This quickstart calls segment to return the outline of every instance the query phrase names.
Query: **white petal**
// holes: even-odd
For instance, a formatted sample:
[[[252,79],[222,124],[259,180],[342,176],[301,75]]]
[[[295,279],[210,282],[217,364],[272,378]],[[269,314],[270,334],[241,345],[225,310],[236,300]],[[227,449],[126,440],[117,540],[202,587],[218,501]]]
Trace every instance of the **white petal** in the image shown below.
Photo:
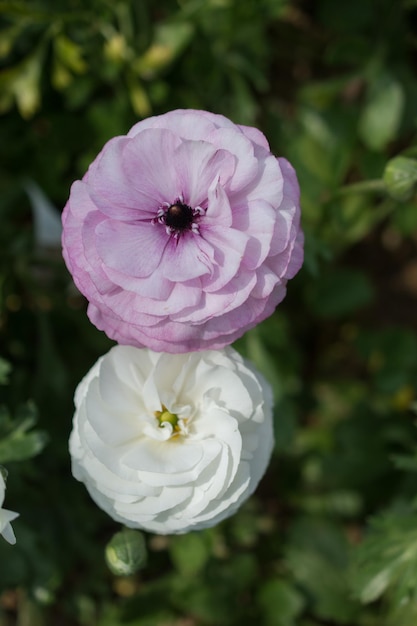
[[[73,475],[83,481],[95,502],[116,520],[130,527],[163,533],[180,533],[209,526],[232,514],[253,491],[266,469],[273,446],[272,419],[272,392],[262,377],[232,349],[175,355],[153,352],[125,346],[116,346],[96,363],[77,388],[74,421],[70,442]],[[156,414],[164,407],[178,417],[177,427],[168,423],[161,429]]]
[[[13,545],[17,542],[10,522],[17,518],[20,514],[4,509],[0,509],[0,532],[6,541]]]

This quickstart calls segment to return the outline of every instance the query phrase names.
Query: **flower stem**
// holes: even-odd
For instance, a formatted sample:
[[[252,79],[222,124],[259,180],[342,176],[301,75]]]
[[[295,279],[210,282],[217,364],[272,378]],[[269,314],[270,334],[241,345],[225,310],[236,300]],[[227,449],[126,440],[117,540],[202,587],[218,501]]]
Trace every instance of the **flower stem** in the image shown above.
[[[382,179],[374,179],[351,184],[343,186],[335,192],[335,196],[352,194],[361,193],[373,193],[378,192],[382,193],[386,191],[386,185]]]

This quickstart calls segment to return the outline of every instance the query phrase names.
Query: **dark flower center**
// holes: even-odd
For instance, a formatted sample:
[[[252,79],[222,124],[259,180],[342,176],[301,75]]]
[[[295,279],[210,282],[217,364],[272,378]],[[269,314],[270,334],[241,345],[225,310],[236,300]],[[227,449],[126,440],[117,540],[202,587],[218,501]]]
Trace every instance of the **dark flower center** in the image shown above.
[[[166,226],[170,227],[176,231],[190,230],[194,220],[194,213],[192,208],[184,203],[178,201],[166,210],[164,217],[164,221]]]
[[[200,217],[205,215],[206,210],[200,206],[192,207],[184,203],[182,194],[170,206],[166,201],[160,206],[155,217],[151,220],[152,224],[163,224],[168,235],[172,235],[174,239],[178,240],[184,233],[190,231],[195,234],[199,235],[200,231],[198,222]]]

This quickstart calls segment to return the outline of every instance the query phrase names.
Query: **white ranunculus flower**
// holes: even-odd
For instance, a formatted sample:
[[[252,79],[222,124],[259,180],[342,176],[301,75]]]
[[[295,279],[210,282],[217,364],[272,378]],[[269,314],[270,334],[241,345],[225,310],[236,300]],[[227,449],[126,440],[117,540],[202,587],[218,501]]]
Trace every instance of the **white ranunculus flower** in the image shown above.
[[[19,514],[9,510],[2,508],[5,496],[5,491],[6,487],[4,477],[0,471],[0,533],[4,538],[7,541],[12,545],[16,543],[16,539],[10,522],[17,518]]]
[[[76,409],[70,443],[73,476],[85,484],[93,500],[113,518],[131,528],[140,528],[159,533],[179,533],[206,528],[233,514],[255,489],[267,467],[273,447],[272,392],[265,380],[233,349],[182,354],[155,353],[150,350],[118,345],[101,357],[78,386],[75,396]]]

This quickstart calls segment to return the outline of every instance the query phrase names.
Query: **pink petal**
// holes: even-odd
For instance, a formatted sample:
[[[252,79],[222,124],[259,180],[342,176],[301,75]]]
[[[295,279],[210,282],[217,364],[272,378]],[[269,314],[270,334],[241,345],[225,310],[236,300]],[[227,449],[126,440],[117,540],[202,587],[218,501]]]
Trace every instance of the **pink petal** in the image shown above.
[[[139,277],[131,276],[106,266],[105,272],[108,277],[114,284],[135,294],[144,298],[149,298],[158,301],[164,301],[168,299],[174,287],[173,283],[165,278],[162,273],[160,267],[156,268],[151,275],[144,277]],[[157,306],[156,301],[153,306]]]
[[[150,276],[160,264],[161,258],[169,239],[160,225],[143,222],[136,224],[106,220],[98,225],[95,231],[96,237],[96,246],[99,255],[106,266],[133,277],[143,277]]]
[[[202,292],[200,279],[191,280],[186,283],[178,282],[173,284],[173,288],[169,298],[166,299],[163,309],[159,312],[161,316],[168,315],[170,316],[179,312],[188,307],[193,308],[199,304],[203,296]],[[162,317],[158,317],[159,321]]]
[[[106,300],[111,305],[111,297],[105,296],[97,308],[92,302],[88,305],[87,313],[90,321],[100,329],[105,331],[112,339],[117,336],[124,337],[129,337],[130,333],[129,328],[134,328],[136,324],[140,324],[141,329],[159,325],[159,319],[137,310],[135,300],[135,296],[128,292],[121,292],[115,294],[116,303],[112,308],[106,304]],[[120,339],[119,343],[126,344],[136,343]],[[122,316],[120,314],[119,310],[121,310]]]
[[[217,316],[221,316],[225,321],[225,326],[227,329],[227,317],[226,313],[240,306],[249,296],[256,283],[256,277],[254,273],[242,270],[227,283],[223,288],[211,293],[207,291],[203,292],[202,297],[198,305],[192,308],[185,309],[177,314],[171,316],[171,320],[183,323],[202,324],[210,321]]]
[[[304,234],[302,230],[298,230],[297,234],[292,251],[291,252],[290,261],[286,269],[285,278],[289,279],[293,278],[300,269],[303,263],[304,257]]]
[[[292,196],[295,204],[299,206],[300,192],[299,185],[295,171],[291,164],[285,159],[285,158],[281,157],[277,159],[283,175],[284,179],[284,193],[287,195]]]
[[[181,140],[169,130],[161,129],[147,129],[136,135],[127,142],[124,148],[122,156],[122,168],[129,183],[138,193],[140,199],[147,197],[154,199],[156,208],[165,202],[173,203],[182,192],[175,168],[175,150],[181,145]]]
[[[260,265],[270,253],[271,243],[277,219],[277,212],[270,204],[261,200],[249,202],[247,207],[243,207],[234,211],[233,218],[233,227],[245,233],[249,237],[249,242],[245,253],[244,262],[249,269],[254,269],[260,266]]]
[[[229,201],[227,195],[217,179],[214,179],[208,190],[208,203],[207,210],[202,221],[203,224],[212,224],[218,226],[223,226],[227,227],[231,226],[233,217]]]
[[[215,147],[211,144],[205,141],[184,141],[175,152],[175,166],[178,180],[184,200],[188,204],[194,208],[195,207],[206,203],[208,195],[208,189],[215,180],[222,184],[232,176],[235,168],[235,157],[226,151]]]
[[[95,241],[96,237],[95,233],[96,229],[106,218],[97,211],[94,213],[89,213],[82,224],[81,240],[83,245],[83,253],[86,263],[84,263],[84,271],[89,275],[89,282],[91,281],[97,291],[97,299],[101,299],[102,295],[114,290],[114,285],[105,273],[101,258],[98,254]],[[93,294],[90,289],[87,297],[95,299]]]
[[[276,285],[280,280],[276,273],[269,269],[265,264],[258,269],[257,274],[257,282],[254,288],[251,293],[251,297],[259,299],[263,299],[269,297]]]
[[[242,263],[249,240],[248,236],[238,230],[230,228],[226,229],[219,227],[206,227],[202,234],[204,238],[210,245],[214,251],[214,255],[215,265],[211,276],[208,276],[203,279],[203,288],[207,293],[217,291],[229,283],[232,278],[236,276]]]
[[[177,110],[169,112],[163,115],[151,117],[141,121],[134,125],[127,135],[133,137],[144,130],[150,128],[160,128],[170,130],[180,137],[189,140],[197,140],[204,139],[214,130],[217,119],[223,116],[212,115],[205,116],[201,111],[191,110]]]
[[[103,219],[95,208],[88,193],[87,185],[81,181],[77,181],[71,188],[71,196],[64,211],[63,252],[66,262],[73,275],[74,282],[83,294],[92,299],[100,298],[100,291],[112,288],[105,274],[101,272],[101,262],[97,257],[93,238],[88,241],[88,234],[94,235],[94,230],[97,224]],[[85,211],[83,216],[78,215],[80,210]],[[92,224],[91,229],[88,224]]]
[[[266,138],[263,133],[256,128],[242,125],[238,125],[239,128],[244,134],[247,137],[254,143],[262,147],[270,153],[270,147],[268,142]]]
[[[109,217],[125,221],[131,221],[143,217],[148,219],[154,217],[159,205],[153,193],[145,193],[138,185],[132,184],[127,176],[123,161],[124,152],[132,141],[125,137],[116,137],[107,143],[105,147],[90,167],[88,174],[88,184],[92,198],[99,210]]]
[[[277,159],[271,155],[266,155],[265,151],[261,148],[255,147],[255,155],[259,160],[259,167],[257,176],[245,189],[234,194],[230,198],[232,208],[246,202],[257,200],[261,200],[268,203],[274,207],[279,207],[283,196],[283,176]]]
[[[211,251],[207,245],[199,245],[200,235],[188,231],[177,239],[171,237],[168,244],[165,249],[162,264],[162,271],[165,278],[175,282],[183,282],[212,273],[212,267]]]
[[[254,155],[254,148],[253,143],[235,128],[222,128],[217,130],[209,136],[209,141],[219,148],[225,149],[236,157],[236,167],[232,177],[227,184],[227,188],[228,192],[235,192],[247,186],[257,176],[259,165],[258,159]]]
[[[269,256],[273,256],[282,253],[286,248],[289,242],[291,235],[295,210],[294,206],[291,202],[287,202],[287,198],[284,198],[279,211],[277,213],[273,231],[273,235],[270,247],[270,252]]]

